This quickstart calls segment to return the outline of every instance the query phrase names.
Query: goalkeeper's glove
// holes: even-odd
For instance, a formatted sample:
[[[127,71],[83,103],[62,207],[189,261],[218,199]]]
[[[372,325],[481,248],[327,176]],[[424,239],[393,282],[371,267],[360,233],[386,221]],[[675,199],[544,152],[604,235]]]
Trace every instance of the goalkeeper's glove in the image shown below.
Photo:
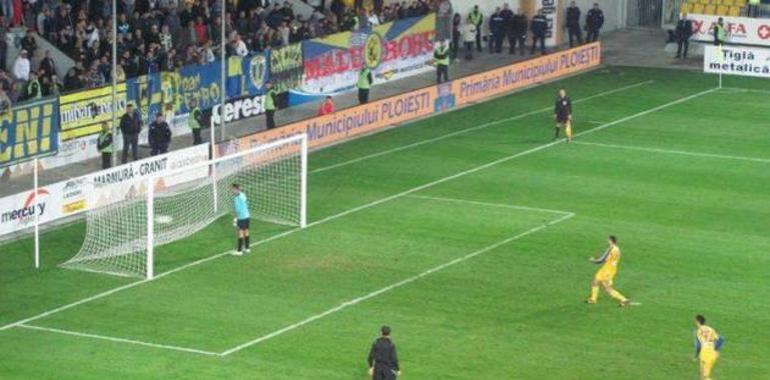
[[[234,218],[233,221],[233,227],[236,227],[237,225],[237,218]]]

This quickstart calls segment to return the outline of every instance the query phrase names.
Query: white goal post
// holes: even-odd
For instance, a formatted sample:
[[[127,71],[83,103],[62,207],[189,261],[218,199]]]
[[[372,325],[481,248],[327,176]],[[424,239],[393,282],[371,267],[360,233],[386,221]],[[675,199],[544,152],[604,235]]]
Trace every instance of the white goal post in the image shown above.
[[[308,144],[306,134],[301,134],[257,146],[240,152],[164,173],[132,184],[123,184],[119,186],[134,186],[135,190],[131,196],[87,212],[85,239],[78,253],[60,266],[67,268],[131,277],[154,278],[155,248],[191,236],[226,215],[233,213],[231,184],[238,183],[247,196],[252,220],[305,228],[306,224],[307,194],[307,164]],[[231,239],[233,235],[229,234],[221,239]]]

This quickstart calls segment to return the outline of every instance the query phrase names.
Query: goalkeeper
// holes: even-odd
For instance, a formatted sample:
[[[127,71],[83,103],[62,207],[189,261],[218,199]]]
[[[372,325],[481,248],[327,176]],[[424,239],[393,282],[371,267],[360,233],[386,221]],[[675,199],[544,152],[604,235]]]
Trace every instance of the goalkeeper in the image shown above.
[[[232,190],[234,197],[234,209],[236,217],[234,220],[234,225],[237,229],[237,249],[232,255],[240,256],[245,252],[250,252],[249,243],[249,236],[250,216],[247,197],[242,191],[240,185],[234,183],[232,186]]]

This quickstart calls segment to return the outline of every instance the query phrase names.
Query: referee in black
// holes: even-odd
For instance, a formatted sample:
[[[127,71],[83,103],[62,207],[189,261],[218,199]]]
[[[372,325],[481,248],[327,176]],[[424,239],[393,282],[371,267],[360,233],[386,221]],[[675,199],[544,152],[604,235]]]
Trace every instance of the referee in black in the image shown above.
[[[568,142],[572,142],[572,105],[571,100],[567,94],[565,89],[561,88],[556,99],[554,107],[554,116],[556,123],[554,141],[559,138],[559,133],[561,128],[565,128],[565,134]]]
[[[381,331],[381,336],[375,340],[372,346],[367,360],[370,374],[373,380],[395,380],[396,376],[400,375],[400,369],[395,345],[391,340],[390,336],[391,330],[389,326],[382,326]]]

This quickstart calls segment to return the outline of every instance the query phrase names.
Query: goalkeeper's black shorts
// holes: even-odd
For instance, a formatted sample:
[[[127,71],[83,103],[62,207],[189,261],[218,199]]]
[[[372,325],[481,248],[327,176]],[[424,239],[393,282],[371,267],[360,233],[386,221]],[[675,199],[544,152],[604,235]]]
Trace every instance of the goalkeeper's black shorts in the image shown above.
[[[237,220],[236,224],[238,228],[238,229],[243,230],[249,229],[250,225],[250,219],[248,218],[246,219],[241,219]]]

